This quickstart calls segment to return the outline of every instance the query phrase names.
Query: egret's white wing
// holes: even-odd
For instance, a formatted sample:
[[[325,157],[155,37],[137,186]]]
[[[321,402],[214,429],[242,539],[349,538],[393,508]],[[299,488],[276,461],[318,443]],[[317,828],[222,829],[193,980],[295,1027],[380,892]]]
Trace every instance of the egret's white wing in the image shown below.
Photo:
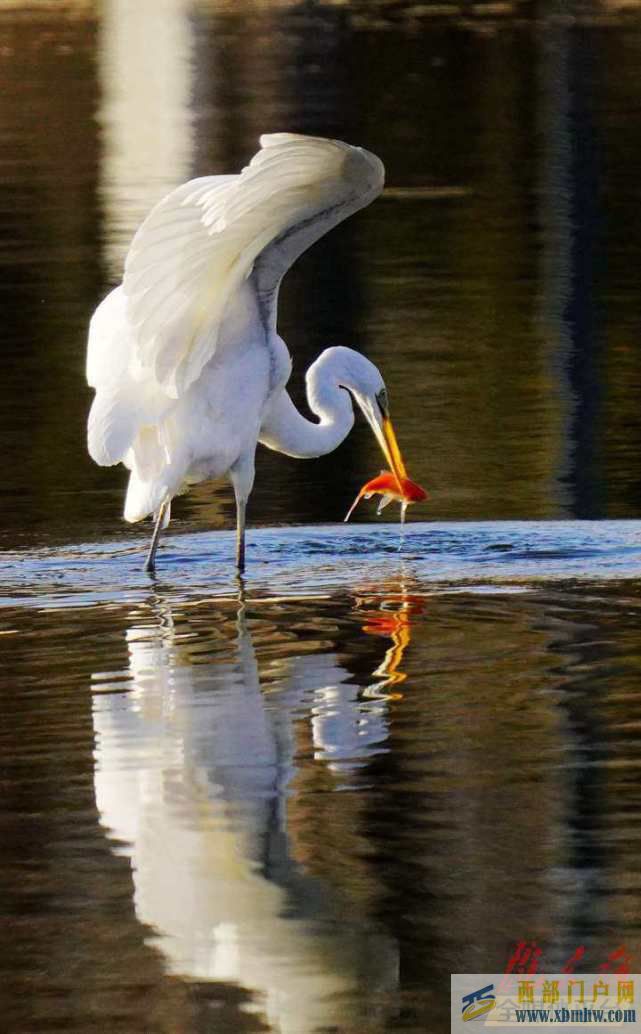
[[[152,377],[135,379],[132,359],[136,345],[126,314],[126,300],[121,287],[117,287],[99,305],[90,322],[86,366],[87,382],[97,391],[88,419],[88,450],[94,461],[101,465],[114,465],[122,460],[142,426],[152,427],[159,424],[173,402]]]
[[[383,165],[373,154],[340,142],[288,134],[261,136],[261,149],[239,176],[203,178],[189,182],[171,193],[154,208],[133,239],[126,263],[123,285],[129,320],[134,335],[136,362],[172,398],[183,394],[215,352],[224,311],[231,296],[256,266],[255,285],[265,321],[272,319],[272,298],[282,275],[302,251],[334,225],[371,201],[383,187]]]
[[[106,296],[94,312],[90,322],[87,348],[86,367],[86,376],[88,385],[96,389],[118,383],[122,378],[130,362],[131,344],[126,326],[126,299],[120,289],[115,289]]]
[[[87,383],[97,391],[88,420],[88,451],[96,463],[103,465],[114,465],[124,459],[134,440],[138,436],[137,462],[138,473],[152,477],[164,450],[146,448],[151,435],[138,435],[142,427],[152,428],[159,424],[171,404],[171,398],[150,369],[146,369],[140,360],[136,331],[131,322],[127,297],[121,285],[111,292],[96,309],[90,323],[87,350],[86,369]],[[147,258],[151,261],[160,249],[175,249],[174,266],[189,268],[189,255],[193,263],[194,241],[185,233],[172,233],[166,226],[167,239],[159,242],[149,241]],[[220,176],[195,180],[175,190],[170,197],[179,199],[184,194],[190,195],[204,184],[210,195],[238,176]],[[164,206],[167,198],[151,214],[147,222]],[[199,224],[199,209],[194,221]]]

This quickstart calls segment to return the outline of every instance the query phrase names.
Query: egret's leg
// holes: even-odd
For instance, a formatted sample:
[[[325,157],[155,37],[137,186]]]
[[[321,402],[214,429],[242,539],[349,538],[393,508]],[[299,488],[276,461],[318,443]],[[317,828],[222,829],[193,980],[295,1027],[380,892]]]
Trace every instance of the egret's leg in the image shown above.
[[[152,572],[155,570],[155,556],[160,538],[160,534],[163,527],[164,517],[168,503],[164,502],[160,507],[157,514],[156,521],[149,550],[145,564],[145,571]]]
[[[237,500],[237,527],[236,550],[236,565],[239,573],[243,573],[245,569],[245,537],[246,515],[246,502],[243,500]]]
[[[255,468],[254,467],[254,449],[241,455],[229,472],[234,489],[236,503],[237,517],[236,562],[237,572],[241,575],[245,569],[245,539],[246,517],[246,505],[253,486]]]

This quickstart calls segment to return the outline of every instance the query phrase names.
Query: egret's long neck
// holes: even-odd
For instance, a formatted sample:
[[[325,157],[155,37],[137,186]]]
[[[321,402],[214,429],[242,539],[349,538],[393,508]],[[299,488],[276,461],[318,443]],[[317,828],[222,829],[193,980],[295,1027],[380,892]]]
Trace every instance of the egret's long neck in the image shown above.
[[[353,427],[354,421],[353,405],[348,391],[340,386],[340,368],[331,355],[334,350],[329,350],[321,355],[308,371],[306,379],[308,402],[311,410],[318,418],[318,424],[306,419],[296,408],[286,389],[275,399],[269,413],[263,423],[259,439],[261,443],[272,449],[297,458],[313,458],[330,453],[341,443]]]

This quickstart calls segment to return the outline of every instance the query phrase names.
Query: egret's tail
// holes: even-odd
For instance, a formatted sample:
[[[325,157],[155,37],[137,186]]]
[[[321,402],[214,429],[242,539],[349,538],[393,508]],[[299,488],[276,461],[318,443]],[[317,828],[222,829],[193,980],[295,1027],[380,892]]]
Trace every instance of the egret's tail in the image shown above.
[[[94,461],[103,466],[110,466],[122,461],[136,434],[138,414],[124,391],[120,395],[98,391],[91,407],[88,423],[88,451]]]
[[[168,526],[170,519],[170,498],[167,486],[158,482],[146,481],[142,480],[134,468],[130,475],[124,510],[124,519],[131,523],[137,522],[152,514],[157,513],[163,503],[167,503],[162,526],[164,530]]]
[[[149,426],[140,429],[124,460],[131,471],[125,503],[124,516],[128,522],[136,522],[151,514],[155,513],[176,494],[175,473],[172,463],[163,427]],[[165,528],[169,520],[168,506],[163,525]]]

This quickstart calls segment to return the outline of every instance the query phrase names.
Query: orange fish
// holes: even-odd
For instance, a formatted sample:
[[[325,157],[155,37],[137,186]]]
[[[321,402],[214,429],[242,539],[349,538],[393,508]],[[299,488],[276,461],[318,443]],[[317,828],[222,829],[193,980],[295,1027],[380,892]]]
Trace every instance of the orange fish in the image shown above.
[[[361,498],[369,499],[372,495],[381,494],[381,499],[376,510],[378,515],[390,503],[396,500],[401,503],[401,520],[404,521],[406,509],[409,504],[423,501],[427,498],[427,494],[422,487],[405,477],[398,478],[389,471],[381,471],[380,475],[369,481],[362,487],[344,519],[347,522]]]

